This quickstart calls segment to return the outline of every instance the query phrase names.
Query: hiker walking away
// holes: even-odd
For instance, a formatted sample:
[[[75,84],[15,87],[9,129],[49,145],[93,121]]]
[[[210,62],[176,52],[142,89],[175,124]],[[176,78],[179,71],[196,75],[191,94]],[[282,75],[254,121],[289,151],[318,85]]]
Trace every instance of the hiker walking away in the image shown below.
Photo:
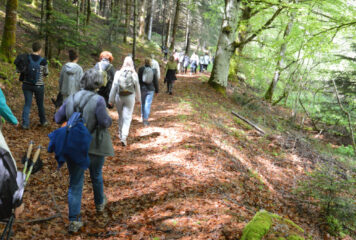
[[[203,73],[204,71],[203,62],[204,64],[204,56],[203,55],[199,57],[199,69],[200,73]]]
[[[0,147],[6,150],[10,155],[12,157],[11,151],[10,150],[8,146],[2,133],[2,126],[5,121],[6,121],[12,124],[13,125],[18,126],[18,124],[19,124],[17,119],[13,114],[11,110],[7,105],[5,96],[3,93],[2,89],[6,88],[2,85],[4,84],[0,83],[0,129]]]
[[[168,53],[168,49],[165,45],[164,47],[163,45],[162,50],[164,54],[164,60],[167,60]]]
[[[209,63],[210,65],[210,58],[208,52],[206,52],[204,56],[204,60],[203,65],[204,70],[207,70],[208,68]]]
[[[63,101],[64,100],[69,96],[79,91],[80,89],[80,81],[83,75],[83,70],[81,66],[77,64],[79,57],[75,50],[69,50],[68,52],[69,58],[69,62],[68,62],[63,66],[60,74],[59,85],[59,89],[60,93],[58,96],[56,102],[55,100],[55,105],[58,107],[62,105]],[[62,98],[62,101],[59,99]]]
[[[199,59],[198,54],[197,56],[195,52],[194,52],[191,57],[191,63],[190,61],[191,67],[191,73],[194,73],[195,74],[199,63]]]
[[[183,62],[183,68],[184,74],[186,74],[189,66],[190,60],[189,56],[186,54],[185,54]]]
[[[173,91],[173,84],[176,79],[177,81],[176,74],[178,70],[177,67],[177,62],[175,62],[173,57],[171,56],[168,63],[167,63],[166,67],[164,83],[168,84],[167,85],[167,94],[168,92],[171,96],[173,94],[172,89]]]
[[[16,208],[14,212],[16,218],[20,215],[23,210],[22,198],[22,194],[17,194],[17,192],[21,191],[16,180],[16,162],[13,157],[9,148],[2,133],[2,124],[6,121],[16,126],[19,124],[17,118],[13,114],[11,110],[6,103],[6,99],[2,91],[4,89],[4,85],[0,82],[0,115],[1,119],[0,124],[0,157],[3,159],[0,159],[0,219],[6,218],[10,217],[12,209]],[[7,168],[3,162],[6,162]],[[9,172],[12,170],[12,173]]]
[[[160,66],[157,60],[155,60],[155,55],[153,54],[151,54],[151,68],[156,70],[158,82],[160,80],[161,74],[160,70]]]
[[[112,85],[116,70],[115,69],[111,63],[114,59],[112,53],[107,51],[102,51],[99,58],[100,60],[95,66],[94,68],[100,72],[102,73],[103,81],[103,86],[99,89],[98,94],[104,97],[106,103],[108,107],[110,107],[108,104],[109,95],[111,90]]]
[[[159,88],[156,70],[151,68],[151,60],[149,59],[145,59],[145,65],[139,69],[138,74],[141,92],[141,114],[144,126],[148,126],[149,124],[148,120],[149,118],[151,106],[153,99],[154,93],[158,94],[159,90]]]
[[[25,102],[22,115],[22,129],[29,129],[30,123],[29,117],[31,108],[33,95],[35,95],[40,121],[41,126],[47,126],[48,124],[45,114],[44,101],[44,77],[49,74],[47,60],[41,57],[42,47],[39,42],[35,42],[32,46],[33,53],[27,56],[28,64],[26,73],[22,73],[23,77],[19,77],[23,79],[22,89],[24,94]]]
[[[178,73],[183,73],[184,71],[183,63],[184,61],[184,52],[181,52],[179,56],[178,66],[177,70],[178,68]]]
[[[102,171],[103,165],[105,161],[105,157],[114,155],[110,134],[107,130],[112,124],[112,120],[108,114],[104,98],[96,93],[97,89],[102,86],[103,80],[100,72],[92,68],[85,72],[81,81],[82,90],[68,97],[64,103],[60,108],[55,115],[55,121],[59,124],[69,120],[71,116],[74,112],[81,112],[85,125],[92,136],[91,144],[89,150],[89,156],[90,162],[89,169],[94,195],[94,200],[97,212],[103,212],[107,203],[107,199],[104,193],[104,189]],[[66,160],[70,178],[68,193],[69,217],[70,224],[68,230],[71,233],[78,232],[83,225],[80,215],[82,194],[84,179],[84,169],[75,162],[71,160]]]
[[[141,100],[141,96],[140,87],[139,83],[138,76],[135,70],[133,61],[131,57],[126,57],[123,64],[122,68],[116,72],[114,79],[112,88],[110,93],[109,102],[110,106],[115,102],[117,109],[119,117],[119,129],[118,135],[121,142],[123,146],[127,146],[127,139],[132,119],[132,116],[135,104],[135,97],[139,103]]]

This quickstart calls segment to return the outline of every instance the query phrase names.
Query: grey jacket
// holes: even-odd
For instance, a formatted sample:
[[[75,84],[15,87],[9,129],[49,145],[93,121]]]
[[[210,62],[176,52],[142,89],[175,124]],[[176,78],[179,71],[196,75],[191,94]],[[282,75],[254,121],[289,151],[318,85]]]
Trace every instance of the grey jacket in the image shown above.
[[[63,96],[64,99],[80,90],[80,81],[83,75],[83,71],[82,67],[77,64],[78,63],[68,62],[62,68],[60,75],[59,86],[60,84],[60,91]]]

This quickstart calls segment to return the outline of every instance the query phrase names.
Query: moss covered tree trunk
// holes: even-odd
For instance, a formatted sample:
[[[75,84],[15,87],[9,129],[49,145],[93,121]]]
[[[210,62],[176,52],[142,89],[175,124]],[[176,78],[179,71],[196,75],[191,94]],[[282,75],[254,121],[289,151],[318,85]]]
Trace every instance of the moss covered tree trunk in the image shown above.
[[[225,0],[225,6],[224,17],[219,38],[214,63],[213,70],[211,76],[209,80],[209,84],[216,88],[224,91],[227,85],[231,57],[237,47],[235,42],[239,11],[240,0]]]
[[[137,25],[138,12],[137,9],[137,0],[133,0],[134,14],[133,31],[133,43],[132,54],[132,58],[135,62],[136,54],[136,47]]]
[[[46,22],[45,41],[45,56],[47,59],[51,59],[52,55],[51,38],[51,22],[53,7],[53,0],[46,0]]]
[[[91,11],[91,1],[89,0],[87,0],[87,8],[86,21],[86,25],[89,25],[90,21]]]
[[[182,0],[176,0],[176,7],[174,20],[173,24],[172,33],[170,49],[172,52],[175,46],[175,39],[178,27],[179,18],[181,3]]]
[[[152,33],[153,21],[153,17],[156,5],[156,0],[152,0],[152,2],[150,8],[151,9],[150,12],[151,12],[149,20],[148,31],[148,32],[147,38],[150,42],[152,38]]]
[[[8,62],[12,62],[13,60],[14,51],[16,42],[16,30],[17,14],[18,0],[8,0],[6,6],[6,12],[5,21],[0,49],[0,60]]]

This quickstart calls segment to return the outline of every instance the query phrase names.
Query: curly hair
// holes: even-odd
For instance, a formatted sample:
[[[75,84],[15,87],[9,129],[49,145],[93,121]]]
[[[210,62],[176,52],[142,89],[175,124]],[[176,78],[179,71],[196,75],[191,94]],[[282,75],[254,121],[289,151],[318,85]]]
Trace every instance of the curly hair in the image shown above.
[[[112,62],[114,58],[111,52],[107,51],[104,51],[100,53],[100,57],[99,58],[101,62],[102,59],[106,59],[110,61],[111,62]]]

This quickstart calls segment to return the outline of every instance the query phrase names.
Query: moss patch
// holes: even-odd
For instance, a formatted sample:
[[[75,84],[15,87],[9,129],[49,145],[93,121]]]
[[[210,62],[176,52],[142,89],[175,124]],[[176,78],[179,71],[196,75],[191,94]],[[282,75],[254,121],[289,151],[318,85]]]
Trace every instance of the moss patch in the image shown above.
[[[276,240],[276,239],[280,240],[284,239],[289,240],[304,240],[304,230],[297,225],[289,219],[285,219],[275,214],[270,213],[264,210],[257,213],[254,217],[246,226],[243,231],[243,234],[241,240],[259,240],[263,239],[272,240]]]

